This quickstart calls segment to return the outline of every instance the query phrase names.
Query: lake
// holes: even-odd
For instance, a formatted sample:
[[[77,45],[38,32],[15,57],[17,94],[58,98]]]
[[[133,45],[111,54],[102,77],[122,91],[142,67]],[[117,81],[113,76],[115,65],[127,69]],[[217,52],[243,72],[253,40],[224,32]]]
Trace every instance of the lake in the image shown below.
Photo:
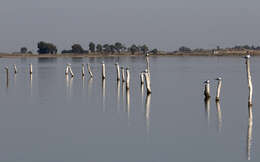
[[[255,126],[260,123],[259,110],[260,104],[257,100],[260,96],[260,63],[260,57],[251,57],[251,70],[254,89],[253,96],[252,118],[249,118],[248,103],[247,104],[248,94],[247,79],[244,59],[240,57],[150,57],[151,84],[152,94],[146,96],[146,89],[140,85],[139,73],[145,70],[146,66],[145,57],[137,57],[75,58],[19,58],[15,59],[1,58],[0,63],[0,133],[0,161],[17,162],[69,162],[73,161],[112,162],[122,161],[127,162],[187,161],[200,162],[217,161],[228,162],[233,161],[240,162],[248,160],[259,161],[260,157],[260,151],[257,147],[257,139],[260,135],[260,130]],[[126,92],[125,85],[116,81],[116,62],[130,69],[130,90]],[[203,81],[211,79],[211,100],[205,104],[203,93],[204,88]],[[220,104],[215,103],[215,94],[217,83],[214,79],[220,76],[223,78]],[[88,74],[82,79],[81,74],[81,63],[90,63],[95,78],[91,79]],[[75,78],[65,78],[64,71],[67,63],[71,63]],[[101,61],[106,62],[106,79],[102,82],[101,75]],[[33,66],[33,74],[31,79],[28,72],[30,62]],[[5,66],[9,66],[9,81],[6,80]],[[19,72],[14,76],[12,64],[16,64]]]

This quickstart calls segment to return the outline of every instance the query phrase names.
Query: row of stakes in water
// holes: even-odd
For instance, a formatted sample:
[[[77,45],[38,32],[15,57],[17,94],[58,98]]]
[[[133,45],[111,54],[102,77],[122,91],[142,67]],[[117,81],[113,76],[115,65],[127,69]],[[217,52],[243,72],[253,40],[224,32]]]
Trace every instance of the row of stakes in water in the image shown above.
[[[253,90],[251,74],[250,67],[250,55],[248,55],[244,57],[246,61],[245,64],[246,64],[246,68],[248,84],[249,92],[248,101],[248,105],[251,106],[252,106],[252,96]],[[208,80],[204,81],[205,87],[204,92],[205,100],[207,100],[211,97],[210,94],[210,82],[211,81]],[[218,85],[216,95],[216,101],[218,102],[220,99],[220,92],[222,84],[222,78],[220,77],[216,79],[218,81]]]

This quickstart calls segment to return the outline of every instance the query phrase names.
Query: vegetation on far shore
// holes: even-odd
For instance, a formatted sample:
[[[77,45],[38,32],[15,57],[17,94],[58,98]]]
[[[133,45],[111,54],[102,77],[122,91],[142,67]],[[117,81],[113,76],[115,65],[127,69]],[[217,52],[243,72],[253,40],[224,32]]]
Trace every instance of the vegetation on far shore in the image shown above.
[[[260,55],[260,46],[239,45],[229,48],[221,48],[218,46],[213,49],[204,49],[200,48],[192,49],[185,46],[181,46],[178,50],[170,52],[159,51],[157,48],[151,49],[145,44],[141,45],[137,45],[133,44],[128,47],[122,43],[118,42],[111,44],[102,44],[91,42],[88,45],[88,49],[84,49],[80,44],[73,44],[70,49],[62,50],[59,54],[57,47],[52,43],[41,41],[37,44],[37,51],[38,55],[27,49],[27,47],[21,47],[19,52],[15,52],[11,54],[0,54],[0,56],[7,56],[5,55],[12,56],[42,56],[42,57],[46,56],[50,57],[63,56],[74,56],[78,57],[83,56],[95,56],[102,55],[100,56],[127,55],[144,55],[148,53],[151,55],[163,55],[186,56],[198,56],[203,55],[207,56],[212,55],[220,56],[225,55],[225,56],[232,55],[243,55],[245,54]]]

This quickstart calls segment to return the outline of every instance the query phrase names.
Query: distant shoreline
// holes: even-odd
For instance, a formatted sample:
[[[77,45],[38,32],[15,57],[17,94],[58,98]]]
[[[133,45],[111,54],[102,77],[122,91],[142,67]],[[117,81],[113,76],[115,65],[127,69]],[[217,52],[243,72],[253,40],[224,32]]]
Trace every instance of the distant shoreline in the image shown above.
[[[7,53],[0,53],[0,58],[27,58],[25,57],[33,58],[63,58],[70,57],[75,58],[94,57],[113,57],[130,56],[134,56],[132,57],[139,56],[145,56],[144,54],[136,53],[137,54],[125,53],[120,53],[110,54],[112,53],[106,54],[97,53],[79,54],[27,54],[17,53],[13,54]],[[173,56],[171,57],[178,56],[243,56],[249,54],[255,56],[260,56],[260,51],[258,50],[254,50],[248,51],[243,50],[239,51],[223,51],[211,52],[207,51],[199,52],[160,52],[156,54],[149,54],[149,56]]]

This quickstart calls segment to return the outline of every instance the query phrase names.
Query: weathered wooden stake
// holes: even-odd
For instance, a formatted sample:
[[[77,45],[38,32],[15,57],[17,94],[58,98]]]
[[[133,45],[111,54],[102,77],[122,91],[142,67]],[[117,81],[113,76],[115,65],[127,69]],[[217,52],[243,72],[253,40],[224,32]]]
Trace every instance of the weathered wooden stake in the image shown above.
[[[33,71],[32,68],[32,64],[28,65],[30,66],[29,72],[31,76]]]
[[[130,87],[130,72],[128,68],[126,68],[126,89],[129,89]]]
[[[18,73],[17,72],[17,69],[16,64],[12,65],[14,66],[14,74]]]
[[[205,98],[205,100],[210,98],[211,97],[210,94],[210,82],[211,81],[207,80],[205,82],[204,80],[205,88],[204,92]]]
[[[85,75],[85,71],[84,64],[82,64],[82,71],[81,69],[82,73],[82,77],[86,76]]]
[[[88,63],[87,65],[89,74],[92,79],[93,75],[93,74],[91,70],[90,64]]]
[[[65,75],[68,75],[69,71],[69,64],[67,64],[65,71]]]
[[[149,54],[146,55],[146,59],[147,69],[150,74],[150,65],[149,58]]]
[[[222,78],[220,77],[216,79],[218,81],[218,85],[216,95],[216,101],[220,101],[220,92],[222,84]]]
[[[106,78],[105,69],[105,65],[103,61],[102,64],[102,79],[105,79]]]
[[[124,69],[125,68],[121,67],[122,78],[122,82],[125,82],[125,74]]]
[[[119,64],[117,63],[114,65],[116,66],[117,74],[117,81],[120,81],[120,71]]]
[[[141,85],[145,84],[144,83],[144,73],[142,72],[140,73],[140,77]]]
[[[149,94],[153,91],[151,91],[151,87],[150,74],[148,70],[146,68],[145,74],[144,72],[145,77],[147,92],[147,94]]]
[[[246,61],[246,66],[247,76],[248,82],[249,94],[248,101],[248,105],[252,105],[252,98],[253,90],[252,81],[250,67],[250,55],[248,55],[245,57]]]
[[[71,75],[72,79],[74,76],[74,74],[72,70],[71,66],[69,66],[69,71]]]

